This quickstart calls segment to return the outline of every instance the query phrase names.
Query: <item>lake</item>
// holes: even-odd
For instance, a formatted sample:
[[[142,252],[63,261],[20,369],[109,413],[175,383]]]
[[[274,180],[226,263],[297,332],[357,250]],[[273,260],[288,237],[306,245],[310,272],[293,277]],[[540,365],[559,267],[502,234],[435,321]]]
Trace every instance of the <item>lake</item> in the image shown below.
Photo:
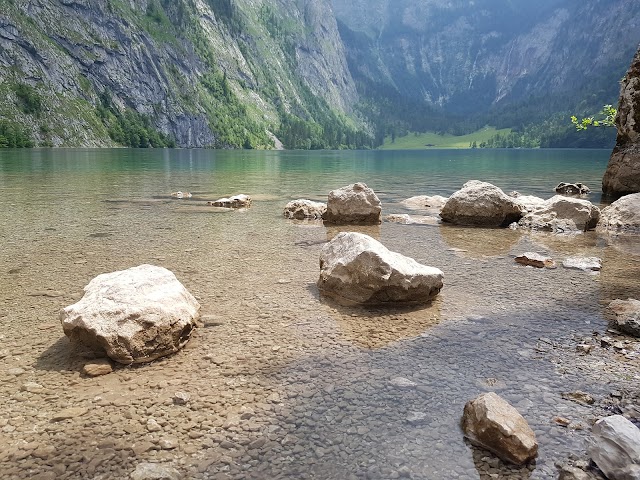
[[[422,214],[408,210],[399,202],[414,195],[449,195],[471,179],[485,180],[509,191],[549,198],[560,181],[585,183],[594,191],[588,199],[599,205],[601,180],[610,152],[602,150],[459,150],[343,152],[267,152],[188,150],[0,150],[0,228],[3,248],[0,252],[0,396],[0,468],[5,478],[29,478],[53,473],[58,478],[127,478],[141,461],[171,465],[188,478],[386,479],[557,478],[556,462],[565,462],[571,454],[584,455],[591,421],[604,411],[609,393],[638,383],[638,360],[631,354],[626,373],[613,352],[602,350],[593,361],[576,352],[576,345],[602,337],[608,327],[602,310],[613,298],[640,298],[640,253],[636,239],[615,238],[590,232],[576,236],[384,222],[381,226],[351,228],[379,239],[386,247],[444,271],[446,287],[431,305],[410,309],[341,307],[319,296],[316,286],[321,245],[343,228],[285,220],[281,210],[290,199],[325,200],[329,191],[361,180],[375,190],[383,204],[383,213]],[[83,287],[96,275],[145,263],[168,267],[201,303],[204,322],[183,351],[148,365],[117,368],[112,374],[91,379],[79,375],[91,354],[73,349],[62,333],[57,312],[81,298]],[[496,391],[520,410],[536,433],[541,451],[536,464],[521,468],[510,467],[464,442],[459,423],[465,403],[484,391]],[[565,269],[539,270],[515,265],[514,255],[527,251],[549,254],[559,261],[572,255],[601,257],[604,269],[598,274]],[[253,207],[243,211],[224,211],[206,206],[206,201],[243,192],[253,197]],[[576,404],[561,395],[578,390],[586,391],[598,400],[595,406]],[[51,421],[67,407],[78,407],[71,419]],[[172,399],[178,391],[190,395],[187,405],[175,405]],[[191,191],[191,199],[171,199],[171,192]],[[398,388],[393,380],[401,377],[414,383],[410,388]],[[557,415],[572,421],[568,429],[552,421]]]

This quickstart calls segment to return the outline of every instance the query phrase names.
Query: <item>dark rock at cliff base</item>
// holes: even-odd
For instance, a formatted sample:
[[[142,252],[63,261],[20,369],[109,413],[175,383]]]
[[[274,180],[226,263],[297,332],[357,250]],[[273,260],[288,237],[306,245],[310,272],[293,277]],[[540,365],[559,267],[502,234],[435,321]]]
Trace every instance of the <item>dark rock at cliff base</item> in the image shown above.
[[[640,48],[639,48],[625,77],[623,78],[616,122],[618,131],[616,144],[603,179],[602,189],[604,194],[615,197],[640,192]]]

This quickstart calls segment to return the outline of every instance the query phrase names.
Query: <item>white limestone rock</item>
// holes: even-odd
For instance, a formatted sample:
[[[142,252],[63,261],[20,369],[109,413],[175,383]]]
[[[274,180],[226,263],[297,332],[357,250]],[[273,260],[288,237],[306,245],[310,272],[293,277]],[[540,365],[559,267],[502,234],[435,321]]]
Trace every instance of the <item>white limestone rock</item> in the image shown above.
[[[527,213],[531,212],[544,207],[546,202],[546,200],[542,198],[534,196],[528,195],[519,195],[513,199],[519,204],[524,207]]]
[[[593,461],[609,480],[640,480],[640,429],[620,414],[600,419],[594,426],[592,430],[593,436],[593,441],[588,450],[589,455]]]
[[[527,229],[547,231],[558,233],[580,232],[589,230],[595,228],[600,217],[600,209],[587,200],[556,195],[546,201],[540,206],[528,212],[518,223],[518,227]]]
[[[347,305],[362,304],[399,304],[425,303],[433,299],[442,288],[444,275],[439,269],[423,265],[408,257],[390,251],[379,242],[366,235],[353,232],[341,232],[323,247],[320,258],[320,276],[317,285],[323,294],[330,296],[340,303]]]
[[[473,180],[464,184],[461,190],[457,191],[450,197],[442,208],[441,215],[443,221],[460,225],[488,227],[505,227],[514,222],[518,221],[525,213],[524,207],[513,198],[507,195],[499,188],[489,183]]]
[[[538,451],[538,445],[535,434],[526,421],[516,409],[494,392],[483,393],[475,399],[468,402],[465,406],[461,425],[465,436],[474,445],[492,452],[505,461],[518,465],[525,464],[536,458]]]
[[[640,232],[640,193],[639,193],[624,196],[602,210],[600,219],[598,226],[598,230],[615,231],[621,231]]]
[[[606,312],[608,317],[613,321],[616,328],[620,331],[633,336],[640,337],[640,301],[633,299],[625,300],[615,300],[610,303]]]
[[[160,357],[174,353],[186,344],[198,318],[200,306],[196,300],[177,279],[174,274],[165,268],[149,265],[142,265],[127,270],[99,275],[84,288],[85,294],[79,302],[63,309],[60,314],[64,332],[72,341],[80,343],[98,351],[103,351],[114,361],[125,364],[149,362]]]
[[[367,225],[381,224],[381,202],[373,190],[363,183],[356,183],[339,189],[331,191],[328,196],[327,209],[323,217],[324,221],[329,224],[346,225],[350,224]]]
[[[285,207],[283,213],[286,218],[299,220],[308,219],[321,219],[327,209],[327,205],[325,203],[317,202],[305,199],[300,199],[289,202]]]
[[[402,201],[401,203],[408,208],[413,209],[441,210],[448,199],[449,198],[438,195],[432,196],[423,195],[419,196],[412,197]]]

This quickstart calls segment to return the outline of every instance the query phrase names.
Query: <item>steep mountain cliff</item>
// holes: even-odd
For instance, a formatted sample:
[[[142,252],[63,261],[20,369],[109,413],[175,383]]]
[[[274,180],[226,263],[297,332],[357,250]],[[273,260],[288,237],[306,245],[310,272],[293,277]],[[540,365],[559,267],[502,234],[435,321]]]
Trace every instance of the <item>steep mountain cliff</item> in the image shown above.
[[[357,96],[329,1],[265,0],[258,2],[250,0],[0,0],[0,107],[5,131],[23,133],[40,145],[68,146],[161,145],[270,148],[276,143],[274,134],[289,147],[320,147],[361,146],[370,141],[358,122],[349,117]]]
[[[353,75],[360,81],[385,85],[406,96],[457,112],[466,113],[486,110],[495,105],[517,102],[532,97],[548,97],[582,89],[586,85],[594,85],[603,78],[610,82],[621,79],[640,39],[640,3],[635,0],[540,0],[533,2],[522,0],[332,0],[346,44]],[[618,86],[613,85],[610,93],[614,96]]]

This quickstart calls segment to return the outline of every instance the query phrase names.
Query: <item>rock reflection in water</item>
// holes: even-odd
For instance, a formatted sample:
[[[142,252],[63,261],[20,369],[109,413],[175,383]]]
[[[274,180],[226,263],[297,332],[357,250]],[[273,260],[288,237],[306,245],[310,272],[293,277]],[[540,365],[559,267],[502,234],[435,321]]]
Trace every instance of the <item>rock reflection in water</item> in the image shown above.
[[[451,248],[455,250],[465,257],[480,259],[487,257],[507,255],[523,236],[522,232],[515,231],[508,229],[493,229],[462,227],[442,224],[439,229],[441,235],[446,244]]]

